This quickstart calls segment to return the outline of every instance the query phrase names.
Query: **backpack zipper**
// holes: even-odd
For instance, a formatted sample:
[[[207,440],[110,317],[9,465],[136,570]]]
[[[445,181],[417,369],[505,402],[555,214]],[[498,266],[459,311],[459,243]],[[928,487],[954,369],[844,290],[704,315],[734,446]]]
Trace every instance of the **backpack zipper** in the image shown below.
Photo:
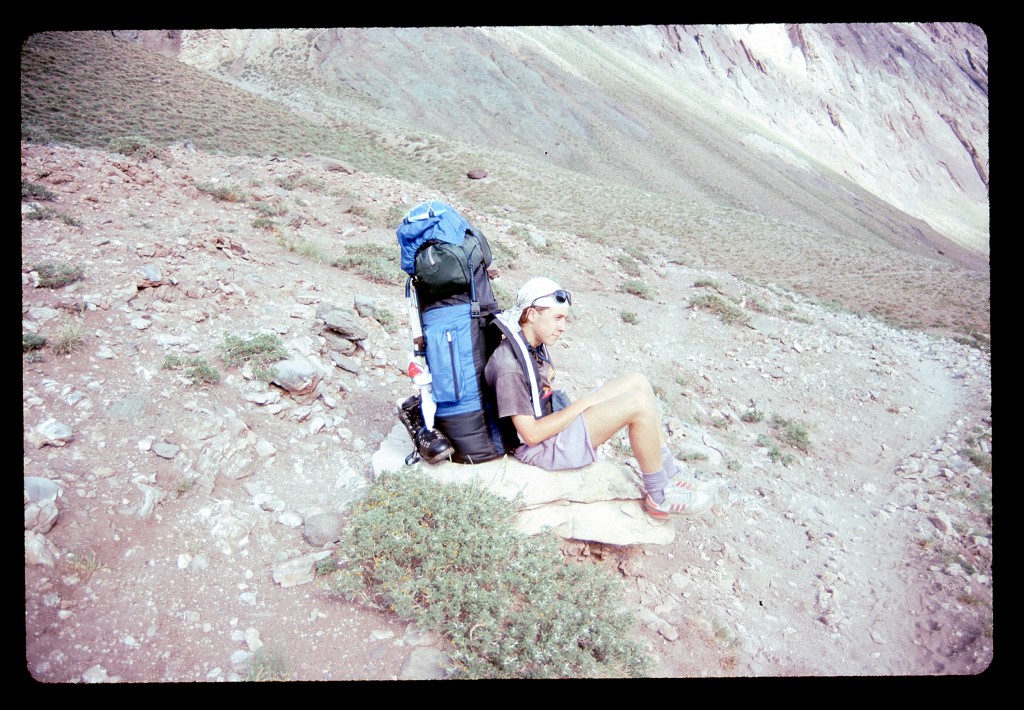
[[[457,401],[460,399],[459,384],[455,355],[455,348],[451,331],[446,331],[446,336],[449,346],[455,397]]]

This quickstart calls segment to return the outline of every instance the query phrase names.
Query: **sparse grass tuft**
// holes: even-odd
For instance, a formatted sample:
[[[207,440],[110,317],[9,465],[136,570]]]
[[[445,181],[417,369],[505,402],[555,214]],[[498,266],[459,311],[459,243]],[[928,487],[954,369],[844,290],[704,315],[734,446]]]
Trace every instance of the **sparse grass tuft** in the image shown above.
[[[566,562],[551,537],[526,537],[512,525],[513,505],[483,489],[443,483],[410,469],[402,473],[385,473],[355,507],[340,550],[339,571],[333,578],[333,590],[351,600],[360,599],[415,622],[421,628],[443,634],[451,644],[455,675],[468,678],[612,677],[645,675],[649,663],[639,644],[632,640],[632,618],[617,612],[622,603],[622,583],[599,566]]]
[[[191,476],[182,475],[177,478],[174,488],[176,495],[180,497],[186,494],[195,487],[196,480],[197,479]]]
[[[315,243],[294,232],[282,232],[275,224],[273,230],[276,235],[278,243],[296,255],[313,262],[323,264],[333,263],[331,257],[320,247]]]
[[[492,291],[499,308],[503,310],[512,308],[515,302],[515,294],[511,292],[500,282],[495,281],[491,283]]]
[[[79,321],[73,321],[66,324],[59,332],[53,347],[54,352],[59,355],[69,355],[78,349],[81,345],[84,338],[83,329],[83,324]]]
[[[291,680],[292,673],[289,659],[284,649],[275,645],[263,645],[255,651],[249,659],[246,681],[251,682],[285,682]]]
[[[635,245],[628,245],[623,248],[626,254],[633,258],[634,260],[648,266],[651,262],[650,257],[647,252]]]
[[[969,461],[978,468],[988,473],[992,473],[992,456],[979,450],[967,448],[961,449],[958,453]]]
[[[347,246],[343,256],[331,261],[332,266],[345,270],[352,270],[374,283],[386,285],[395,285],[404,283],[406,276],[401,270],[399,264],[399,252],[397,248],[394,249],[371,243],[362,243]]]
[[[755,408],[751,408],[742,413],[740,417],[743,422],[750,423],[757,423],[764,420],[764,413]]]
[[[638,277],[642,275],[643,271],[641,263],[628,254],[617,254],[614,258],[624,273],[631,277]]]
[[[390,205],[384,216],[384,220],[388,228],[393,229],[397,229],[402,222],[407,211],[405,206],[401,204],[396,203],[391,205]]]
[[[767,434],[760,434],[757,439],[757,445],[768,449],[768,455],[770,460],[775,463],[780,463],[785,466],[788,466],[795,461],[795,457],[791,454],[783,452],[778,445],[777,441]]]
[[[88,579],[96,570],[100,569],[101,565],[95,552],[92,550],[85,552],[78,550],[72,550],[67,557],[67,566],[84,581]]]

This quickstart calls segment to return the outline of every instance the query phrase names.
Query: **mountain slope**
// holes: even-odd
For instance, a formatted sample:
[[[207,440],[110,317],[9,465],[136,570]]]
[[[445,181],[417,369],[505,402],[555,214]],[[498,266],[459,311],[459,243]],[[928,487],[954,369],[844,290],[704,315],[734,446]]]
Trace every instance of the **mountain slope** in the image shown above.
[[[694,82],[693,94],[659,79],[632,86],[627,79],[669,71],[652,62],[640,64],[611,39],[645,37],[659,53],[670,34],[658,28],[498,28],[446,30],[446,45],[462,51],[428,50],[415,42],[415,30],[198,31],[131,35],[196,65],[204,71],[103,33],[52,33],[29,38],[22,53],[22,120],[24,137],[104,147],[130,133],[163,145],[188,139],[203,150],[252,155],[325,155],[361,170],[413,180],[424,187],[404,203],[439,195],[492,215],[514,217],[520,231],[564,230],[598,241],[633,246],[692,267],[727,271],[755,281],[777,284],[907,326],[968,334],[989,333],[989,277],[986,257],[955,244],[806,155],[796,155],[777,140],[753,132],[733,115],[701,106],[699,89],[712,78]],[[430,132],[476,131],[481,144]],[[437,99],[458,87],[470,108]],[[535,112],[519,119],[508,102],[521,100]],[[487,180],[466,180],[466,170],[486,166]],[[529,84],[530,92],[511,91],[517,80]],[[392,220],[400,216],[404,204],[394,204]],[[399,61],[415,50],[418,62]]]
[[[222,31],[189,31],[182,33],[180,59],[205,70],[254,85],[295,105],[309,105],[378,123],[382,114],[399,125],[467,143],[519,153],[563,167],[675,197],[729,205],[820,228],[819,210],[805,201],[826,198],[840,206],[829,227],[898,241],[939,239],[936,231],[980,255],[988,252],[988,158],[987,39],[976,25],[873,25],[412,28]],[[856,195],[863,207],[844,210],[850,188],[843,176],[874,196]],[[812,196],[821,181],[829,186],[821,198]],[[751,174],[750,152],[756,153],[759,169]]]

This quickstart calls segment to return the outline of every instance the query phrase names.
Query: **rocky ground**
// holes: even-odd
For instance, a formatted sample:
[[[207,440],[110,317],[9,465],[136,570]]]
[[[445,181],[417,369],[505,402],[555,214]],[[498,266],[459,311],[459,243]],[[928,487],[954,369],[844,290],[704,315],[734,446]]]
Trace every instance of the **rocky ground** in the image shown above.
[[[401,620],[333,597],[319,582],[314,566],[325,550],[312,528],[323,514],[339,513],[371,483],[370,458],[394,425],[393,402],[413,392],[404,373],[410,340],[402,287],[315,262],[311,255],[366,243],[396,248],[390,217],[433,195],[424,188],[312,158],[283,160],[213,156],[177,145],[146,161],[96,151],[22,145],[22,180],[52,190],[54,199],[22,203],[22,332],[44,335],[50,345],[25,358],[23,369],[23,467],[26,478],[25,619],[27,672],[39,682],[244,681],[261,658],[286,658],[293,680],[380,680],[439,676],[444,644]],[[830,309],[792,292],[655,258],[643,273],[658,295],[648,300],[618,289],[628,276],[618,247],[533,227],[534,247],[512,239],[518,226],[505,216],[464,212],[495,244],[520,245],[496,282],[507,295],[531,274],[551,275],[577,294],[572,325],[556,351],[562,385],[576,395],[623,369],[642,369],[656,384],[674,446],[699,478],[717,483],[717,507],[701,517],[676,519],[673,543],[627,548],[567,541],[562,548],[621,574],[638,630],[656,658],[657,677],[980,674],[993,660],[991,357],[984,351]],[[312,366],[300,383],[281,388],[220,360],[224,336],[277,332],[291,355]],[[221,373],[219,383],[199,386],[164,364],[168,356],[204,358]],[[86,278],[61,289],[37,287],[38,265],[48,262],[81,264]],[[253,226],[255,202],[287,202],[287,239]],[[365,332],[345,340],[326,328],[324,314],[344,310]],[[706,294],[722,295],[750,319],[742,323],[695,304]],[[246,193],[246,202],[218,201],[195,184],[231,186]],[[782,417],[808,434],[791,447],[770,420]],[[67,356],[53,346],[77,325],[82,340]],[[628,451],[613,442],[604,453],[628,464]]]

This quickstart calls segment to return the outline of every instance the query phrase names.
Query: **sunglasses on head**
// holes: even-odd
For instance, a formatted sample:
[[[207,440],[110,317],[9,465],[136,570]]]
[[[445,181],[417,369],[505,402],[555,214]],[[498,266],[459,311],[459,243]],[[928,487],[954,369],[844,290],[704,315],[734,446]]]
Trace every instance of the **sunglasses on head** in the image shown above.
[[[531,302],[530,307],[534,307],[537,301],[549,297],[554,297],[558,304],[565,304],[572,305],[572,294],[567,290],[560,289],[548,294],[544,295],[535,299]]]

